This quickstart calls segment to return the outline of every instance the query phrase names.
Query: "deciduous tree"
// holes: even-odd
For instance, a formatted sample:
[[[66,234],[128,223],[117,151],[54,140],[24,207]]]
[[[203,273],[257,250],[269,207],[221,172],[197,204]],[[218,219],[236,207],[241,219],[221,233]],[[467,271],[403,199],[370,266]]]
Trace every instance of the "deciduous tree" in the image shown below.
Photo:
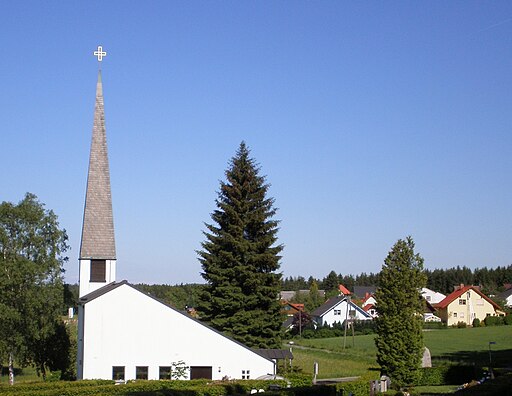
[[[35,195],[27,193],[23,200],[16,205],[8,202],[0,203],[0,318],[0,357],[9,361],[10,383],[14,382],[14,372],[13,367],[15,358],[20,363],[34,362],[44,373],[48,360],[43,346],[54,334],[62,306],[63,286],[62,278],[64,261],[68,258],[61,255],[68,249],[66,231],[60,229],[56,215],[50,210],[46,210]]]
[[[242,142],[235,156],[231,159],[229,168],[226,172],[226,181],[222,181],[216,202],[217,208],[211,215],[214,224],[206,224],[207,229],[204,233],[206,240],[198,254],[203,269],[202,276],[208,282],[199,307],[200,313],[213,327],[252,347],[267,348],[280,346],[281,320],[278,297],[281,283],[281,274],[277,272],[279,268],[280,253],[284,246],[277,244],[278,221],[273,219],[276,212],[273,198],[267,197],[269,186],[265,181],[265,177],[259,175],[259,167],[251,157],[246,144]]]

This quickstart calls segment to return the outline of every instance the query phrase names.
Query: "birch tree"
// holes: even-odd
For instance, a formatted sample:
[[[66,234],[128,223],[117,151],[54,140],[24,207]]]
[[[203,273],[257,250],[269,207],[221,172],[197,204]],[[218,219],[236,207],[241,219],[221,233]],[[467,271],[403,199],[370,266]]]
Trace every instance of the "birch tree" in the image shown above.
[[[57,217],[53,211],[45,209],[35,195],[29,193],[17,204],[6,202],[0,203],[0,318],[0,358],[9,363],[9,383],[14,384],[14,363],[24,365],[31,362],[36,364],[38,369],[45,375],[45,358],[40,354],[42,344],[54,333],[62,305],[63,279],[63,265],[67,258],[63,256],[68,248],[66,231],[59,228]]]

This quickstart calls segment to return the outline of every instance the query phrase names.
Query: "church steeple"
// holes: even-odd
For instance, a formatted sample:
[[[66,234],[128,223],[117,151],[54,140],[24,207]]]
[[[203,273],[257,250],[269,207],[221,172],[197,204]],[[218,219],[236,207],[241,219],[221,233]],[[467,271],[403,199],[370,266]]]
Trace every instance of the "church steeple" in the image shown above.
[[[109,167],[105,124],[104,105],[101,72],[99,70],[96,91],[96,98],[87,184],[80,253],[80,297],[105,285],[115,280],[115,263],[116,257],[113,218]]]

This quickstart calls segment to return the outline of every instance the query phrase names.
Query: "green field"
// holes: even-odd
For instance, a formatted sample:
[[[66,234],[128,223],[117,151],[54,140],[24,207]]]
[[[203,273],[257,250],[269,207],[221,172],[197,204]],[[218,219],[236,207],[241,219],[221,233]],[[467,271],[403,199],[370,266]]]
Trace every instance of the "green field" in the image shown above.
[[[301,368],[303,372],[312,374],[314,361],[319,362],[319,378],[328,378],[366,375],[376,377],[380,374],[376,362],[376,349],[374,343],[374,334],[354,337],[354,346],[352,346],[352,338],[347,337],[346,348],[343,348],[343,338],[310,339],[294,340],[293,352],[294,356],[294,365]],[[512,364],[512,326],[497,326],[493,327],[435,330],[424,331],[425,344],[431,351],[433,364],[447,360],[483,366],[487,366],[489,362],[489,341],[497,342],[492,346],[492,359],[496,367],[503,367]]]

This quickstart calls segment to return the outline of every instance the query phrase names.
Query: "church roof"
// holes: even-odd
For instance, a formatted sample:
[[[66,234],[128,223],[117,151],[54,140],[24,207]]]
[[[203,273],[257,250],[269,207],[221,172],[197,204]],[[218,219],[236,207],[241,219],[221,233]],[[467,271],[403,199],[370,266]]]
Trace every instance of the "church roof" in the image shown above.
[[[110,178],[107,146],[101,72],[98,73],[94,118],[87,184],[80,253],[80,259],[116,259],[114,232]]]

